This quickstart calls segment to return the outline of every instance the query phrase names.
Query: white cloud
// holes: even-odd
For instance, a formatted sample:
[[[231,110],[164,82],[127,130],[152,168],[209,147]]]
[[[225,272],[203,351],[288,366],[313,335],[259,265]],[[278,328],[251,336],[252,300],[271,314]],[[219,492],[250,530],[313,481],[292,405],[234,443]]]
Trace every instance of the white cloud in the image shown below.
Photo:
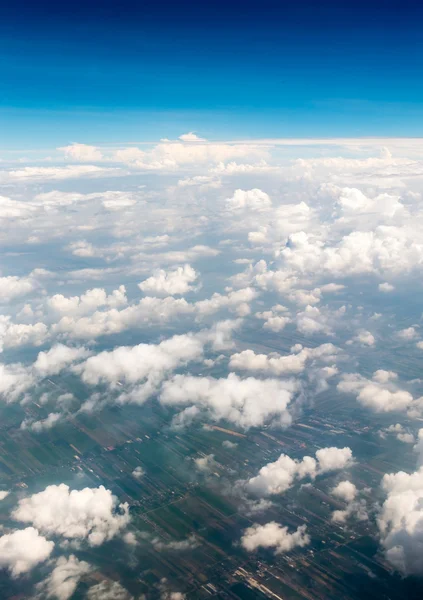
[[[187,293],[193,289],[192,283],[194,283],[198,276],[195,270],[189,265],[187,264],[182,267],[178,267],[176,270],[167,272],[165,270],[161,269],[155,272],[155,274],[137,285],[139,286],[142,292],[161,295],[179,295]]]
[[[202,142],[207,141],[203,138],[199,137],[194,133],[192,132],[188,132],[190,133],[183,134],[177,138],[184,142]]]
[[[374,346],[376,341],[372,333],[366,330],[362,330],[357,333],[357,335],[352,339],[355,341],[359,343],[364,346]]]
[[[276,353],[269,356],[264,354],[257,354],[252,350],[246,350],[231,356],[229,365],[231,369],[236,369],[258,371],[269,373],[273,375],[288,375],[302,373],[310,362],[312,366],[317,362],[332,363],[336,361],[339,349],[332,344],[328,343],[314,348],[303,348],[300,346],[295,353],[283,356]]]
[[[155,393],[166,375],[179,367],[186,365],[190,362],[200,360],[203,355],[204,342],[199,335],[185,334],[170,338],[156,345],[152,344],[141,344],[131,347],[122,346],[110,351],[105,351],[90,357],[82,364],[77,367],[81,374],[83,381],[91,385],[97,385],[102,382],[108,383],[113,386],[123,382],[131,385],[142,381],[142,385],[135,388],[127,395],[121,395],[120,401],[142,403],[152,394]]]
[[[113,582],[109,580],[105,580],[89,588],[87,595],[87,600],[133,600],[133,598],[126,589],[121,586],[118,582]]]
[[[145,474],[145,473],[144,469],[140,466],[137,466],[133,471],[132,473],[133,477],[137,479],[141,479]]]
[[[398,332],[397,334],[399,338],[405,341],[409,341],[415,339],[417,336],[417,332],[415,328],[414,327],[410,327],[399,331]]]
[[[315,455],[316,459],[307,455],[300,460],[293,459],[283,453],[275,462],[269,463],[260,469],[259,473],[244,483],[247,490],[251,493],[258,496],[264,496],[283,493],[294,485],[294,483],[308,477],[312,478],[324,473],[349,467],[352,463],[352,452],[350,448],[346,447],[342,448],[330,447],[318,450]]]
[[[378,522],[381,538],[381,543],[384,549],[386,557],[394,566],[398,570],[404,574],[422,575],[423,571],[423,556],[421,552],[423,541],[423,467],[417,471],[410,474],[401,471],[384,475],[382,482],[382,488],[386,494],[386,499],[381,508],[378,518]]]
[[[4,500],[9,494],[11,492],[7,491],[0,491],[0,501]]]
[[[15,577],[29,571],[39,563],[45,561],[50,555],[54,547],[54,542],[48,540],[39,534],[38,530],[31,527],[21,530],[17,530],[11,533],[5,534],[0,537],[0,566],[4,568],[8,568],[13,576]]]
[[[79,582],[83,576],[89,573],[92,569],[91,565],[87,562],[78,560],[73,554],[67,558],[62,556],[57,559],[54,569],[46,579],[37,585],[37,590],[41,593],[43,598],[55,598],[58,600],[68,600],[75,592]]]
[[[398,389],[394,382],[396,374],[395,373],[379,370],[374,373],[372,380],[367,379],[357,374],[343,374],[337,388],[339,391],[355,395],[359,403],[375,412],[379,413],[397,411],[401,412],[415,409],[419,409],[419,404],[408,391]]]
[[[209,377],[198,377],[187,375],[176,375],[164,383],[159,399],[163,404],[178,407],[190,407],[195,406],[198,410],[206,413],[207,417],[216,421],[226,420],[244,429],[270,423],[281,426],[287,426],[291,423],[290,404],[299,388],[297,383],[291,380],[285,381],[274,379],[259,380],[252,377],[242,379],[231,372],[227,378],[216,379]]]
[[[355,485],[349,481],[345,480],[340,482],[331,492],[336,497],[347,502],[351,502],[356,498],[357,494],[357,489]]]
[[[77,143],[75,143],[68,146],[59,148],[57,149],[64,153],[66,158],[78,161],[92,161],[101,160],[103,157],[101,151],[97,147],[89,145]]]
[[[89,356],[90,352],[83,347],[69,347],[63,344],[56,344],[47,351],[43,351],[39,353],[33,367],[39,376],[46,377],[57,374],[68,366]]]
[[[254,524],[245,530],[241,540],[241,544],[247,551],[251,552],[261,547],[275,549],[275,554],[282,554],[288,552],[296,547],[304,547],[310,543],[310,538],[306,531],[306,526],[302,525],[293,533],[289,533],[288,529],[273,521],[265,524],[266,525]]]
[[[86,539],[91,546],[98,546],[117,535],[128,524],[130,519],[127,504],[117,505],[117,499],[103,486],[96,488],[85,488],[81,490],[72,490],[65,484],[48,486],[44,491],[34,494],[30,497],[21,499],[17,507],[12,514],[15,520],[32,524],[47,535],[60,535],[68,539]]]
[[[385,282],[378,285],[379,292],[380,291],[386,293],[387,293],[391,292],[395,290],[395,286],[387,282]]]
[[[268,194],[259,189],[256,188],[248,190],[237,189],[232,197],[226,199],[226,206],[228,210],[236,212],[244,210],[261,211],[271,208],[272,202]]]

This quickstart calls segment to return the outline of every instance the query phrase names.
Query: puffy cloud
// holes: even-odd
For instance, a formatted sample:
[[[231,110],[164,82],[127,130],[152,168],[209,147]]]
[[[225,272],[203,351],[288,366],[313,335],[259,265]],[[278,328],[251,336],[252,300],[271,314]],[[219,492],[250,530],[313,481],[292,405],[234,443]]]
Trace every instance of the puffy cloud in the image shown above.
[[[94,146],[83,144],[78,143],[74,143],[65,147],[57,148],[64,153],[66,158],[78,161],[93,161],[100,160],[103,158],[102,154],[100,150]]]
[[[35,381],[33,376],[29,371],[29,370],[19,363],[5,365],[5,364],[0,363],[0,395],[8,402],[12,402],[18,399],[20,395],[29,389]]]
[[[0,353],[5,348],[11,348],[28,345],[39,346],[45,342],[49,335],[48,328],[45,323],[39,322],[34,324],[14,323],[8,315],[0,315]]]
[[[343,306],[336,310],[331,310],[327,307],[318,308],[318,307],[307,305],[304,310],[296,314],[296,325],[298,330],[305,335],[311,335],[324,333],[328,335],[332,335],[339,322],[344,316],[346,312],[346,307]]]
[[[357,493],[357,489],[355,485],[349,481],[345,480],[340,482],[332,491],[331,493],[336,497],[347,502],[353,501],[356,497]]]
[[[398,332],[397,334],[399,338],[405,341],[414,340],[417,336],[417,332],[415,328],[414,327],[410,327],[399,331]]]
[[[399,390],[393,380],[397,374],[380,370],[374,373],[372,380],[367,379],[357,374],[344,374],[337,386],[338,391],[355,395],[359,403],[375,412],[379,413],[397,411],[401,412],[405,411],[420,410],[419,400],[415,400],[409,392],[403,390]]]
[[[105,306],[113,308],[117,308],[123,306],[127,303],[126,292],[125,286],[121,286],[112,292],[109,296],[103,288],[95,288],[88,290],[80,296],[66,297],[61,294],[57,294],[51,297],[46,301],[49,308],[59,315],[83,315],[94,311],[101,306]]]
[[[137,466],[133,471],[132,473],[133,477],[139,480],[140,479],[145,475],[145,471],[144,470],[141,466]]]
[[[43,491],[21,500],[12,515],[15,520],[32,524],[45,534],[52,535],[61,535],[68,539],[86,539],[91,546],[98,546],[117,535],[128,524],[130,519],[127,504],[117,505],[117,499],[103,486],[96,488],[85,488],[81,490],[70,490],[69,486],[63,484],[57,485],[50,485]]]
[[[89,355],[89,351],[82,347],[71,347],[61,344],[56,344],[47,351],[40,352],[33,366],[39,376],[46,377],[57,374],[65,368],[77,361],[84,359]]]
[[[178,139],[179,139],[184,142],[203,142],[207,141],[205,139],[198,136],[193,132],[191,132],[184,134],[180,135]]]
[[[349,467],[352,463],[352,452],[350,448],[346,447],[342,448],[329,447],[320,449],[316,452],[315,457],[306,456],[299,460],[293,459],[285,454],[281,454],[277,460],[262,467],[257,475],[246,481],[242,482],[245,486],[246,490],[255,495],[260,496],[264,496],[283,493],[293,486],[296,481],[299,481],[307,477],[313,478],[324,473]]]
[[[6,276],[7,277],[0,277],[0,302],[8,302],[13,299],[27,294],[34,290],[35,286],[35,282],[33,278],[29,277]]]
[[[292,354],[281,356],[275,353],[271,355],[257,354],[252,350],[246,350],[231,356],[229,365],[231,369],[236,369],[258,371],[269,373],[273,375],[288,375],[302,373],[309,362],[313,366],[316,362],[331,363],[336,361],[339,349],[332,344],[328,343],[314,348],[294,348],[299,351]]]
[[[385,282],[378,285],[379,292],[380,291],[384,293],[387,293],[391,292],[395,290],[395,286],[387,282]]]
[[[227,378],[216,379],[209,377],[198,377],[186,375],[177,375],[163,384],[159,400],[164,404],[177,407],[194,406],[201,411],[205,411],[208,417],[216,421],[225,420],[245,429],[262,425],[269,422],[283,426],[288,426],[292,419],[289,409],[294,395],[299,389],[298,384],[293,381],[282,381],[275,379],[258,380],[252,377],[242,379],[231,372]]]
[[[212,470],[216,468],[217,464],[213,454],[210,454],[203,457],[199,457],[194,460],[195,465],[198,470],[202,472],[207,473],[211,472]]]
[[[122,346],[110,351],[105,351],[90,357],[77,368],[81,374],[83,381],[91,385],[96,385],[102,382],[108,383],[114,386],[123,382],[131,385],[142,381],[142,385],[132,390],[129,394],[121,394],[120,401],[141,403],[158,390],[160,384],[166,375],[179,367],[186,365],[192,361],[197,361],[202,358],[205,340],[201,339],[201,335],[185,334],[172,337],[157,344],[141,344],[131,347]]]
[[[357,334],[357,335],[352,338],[352,342],[353,341],[357,342],[363,346],[372,346],[374,345],[376,341],[372,333],[366,330],[360,330]]]
[[[32,421],[24,420],[21,424],[20,429],[26,430],[30,430],[36,433],[39,433],[45,430],[48,430],[52,428],[62,419],[63,415],[57,412],[55,413],[49,413],[45,419],[37,421]]]
[[[266,193],[259,189],[255,188],[254,189],[248,190],[237,189],[231,198],[226,199],[226,206],[228,210],[236,212],[244,210],[261,211],[271,208],[272,202],[267,193]]]
[[[310,538],[306,531],[306,526],[302,525],[293,533],[289,533],[288,529],[273,521],[264,525],[254,524],[245,530],[241,540],[241,544],[247,551],[251,552],[261,547],[275,549],[275,554],[282,554],[288,552],[296,547],[304,547],[310,543]]]
[[[252,288],[248,287],[230,292],[226,295],[223,295],[219,293],[215,293],[208,299],[199,301],[195,303],[195,309],[200,316],[212,314],[227,307],[230,311],[234,312],[240,316],[247,316],[250,312],[249,303],[257,297],[257,292]]]
[[[381,225],[373,231],[353,231],[345,236],[335,245],[326,244],[318,239],[314,239],[305,232],[299,232],[291,235],[285,248],[281,250],[280,254],[285,266],[303,273],[320,274],[330,273],[332,277],[344,277],[367,273],[384,274],[394,275],[407,272],[423,264],[423,245],[419,243],[404,229],[400,227]]]
[[[124,588],[117,582],[113,582],[108,580],[109,581],[103,581],[89,588],[87,595],[87,600],[133,600],[133,596],[130,595],[128,591]]]
[[[7,491],[0,491],[0,501],[4,500],[9,494],[11,492]]]
[[[191,284],[194,283],[198,276],[197,272],[189,265],[187,264],[182,267],[178,267],[176,270],[167,272],[162,269],[158,270],[155,274],[137,285],[143,292],[148,293],[162,295],[177,295],[184,294],[192,290],[193,288]]]
[[[48,540],[39,534],[38,530],[32,527],[29,527],[23,530],[17,530],[11,533],[0,536],[0,566],[4,568],[8,568],[14,577],[27,572],[39,563],[45,561],[50,555],[54,547],[54,542]]]
[[[423,571],[423,556],[421,550],[423,538],[423,466],[418,471],[408,474],[402,471],[384,475],[382,482],[382,488],[386,494],[386,499],[381,508],[378,518],[378,523],[381,539],[381,543],[387,559],[393,564],[395,568],[404,574],[422,575]]]
[[[62,556],[57,559],[54,569],[46,579],[37,585],[37,590],[41,593],[43,598],[55,598],[59,600],[68,600],[76,590],[79,582],[83,576],[89,573],[92,569],[91,565],[87,562],[78,560],[73,554],[67,558]]]

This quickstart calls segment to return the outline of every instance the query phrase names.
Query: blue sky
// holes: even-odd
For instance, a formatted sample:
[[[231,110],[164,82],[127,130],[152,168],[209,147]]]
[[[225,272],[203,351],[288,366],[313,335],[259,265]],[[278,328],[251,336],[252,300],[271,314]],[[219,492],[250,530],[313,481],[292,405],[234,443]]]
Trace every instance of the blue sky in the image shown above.
[[[406,135],[421,136],[423,85],[420,77],[423,54],[420,27],[423,9],[417,3],[381,2],[249,2],[180,3],[120,2],[35,3],[26,1],[2,8],[0,31],[0,126],[1,146],[31,148],[73,141],[101,143],[175,136],[186,130],[197,130],[211,139],[246,137]]]

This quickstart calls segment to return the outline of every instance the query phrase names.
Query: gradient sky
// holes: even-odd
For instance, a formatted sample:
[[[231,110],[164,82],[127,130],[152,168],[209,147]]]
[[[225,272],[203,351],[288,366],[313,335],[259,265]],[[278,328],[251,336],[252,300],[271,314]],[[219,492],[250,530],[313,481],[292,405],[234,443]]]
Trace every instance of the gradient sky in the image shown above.
[[[36,148],[72,141],[100,143],[156,139],[160,136],[172,138],[187,130],[197,131],[211,139],[250,137],[399,135],[416,136],[423,135],[423,45],[421,31],[423,9],[419,2],[362,1],[346,2],[319,1],[202,2],[143,2],[139,1],[37,2],[25,0],[11,5],[4,3],[0,11],[0,147]]]

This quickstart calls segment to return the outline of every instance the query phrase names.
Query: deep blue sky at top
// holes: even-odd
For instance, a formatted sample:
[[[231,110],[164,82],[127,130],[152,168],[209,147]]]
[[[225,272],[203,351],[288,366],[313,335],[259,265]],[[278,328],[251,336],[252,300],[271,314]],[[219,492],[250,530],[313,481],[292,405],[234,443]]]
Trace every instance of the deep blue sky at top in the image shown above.
[[[283,0],[181,2],[129,0],[17,1],[13,4],[4,1],[0,9],[0,147],[42,147],[74,141],[92,143],[144,140],[175,136],[192,129],[210,138],[280,137],[295,136],[423,135],[423,7],[421,2],[378,0],[311,0],[287,2]]]

